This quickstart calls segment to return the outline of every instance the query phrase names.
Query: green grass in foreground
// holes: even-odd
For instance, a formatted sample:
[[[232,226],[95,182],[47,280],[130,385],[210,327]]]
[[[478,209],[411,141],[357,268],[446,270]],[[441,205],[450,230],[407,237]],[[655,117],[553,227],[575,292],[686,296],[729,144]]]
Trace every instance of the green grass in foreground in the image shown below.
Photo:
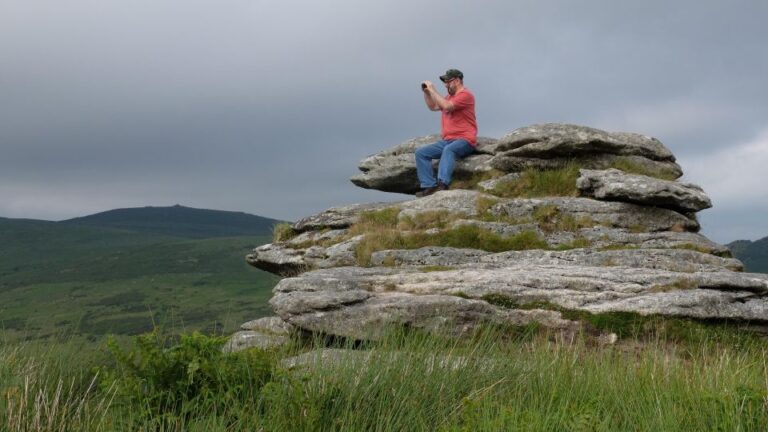
[[[318,355],[305,368],[289,371],[280,366],[280,359],[323,346],[320,341],[297,343],[285,349],[267,352],[257,350],[225,356],[217,349],[224,340],[195,334],[172,340],[151,334],[135,338],[133,347],[112,347],[112,352],[83,353],[73,343],[47,347],[35,343],[0,347],[0,430],[175,430],[208,431],[252,430],[281,431],[349,430],[478,431],[519,430],[544,431],[688,431],[717,430],[764,431],[768,425],[768,342],[732,327],[719,326],[714,339],[700,338],[713,328],[693,322],[687,328],[700,336],[670,340],[657,333],[655,339],[624,339],[614,346],[596,347],[585,336],[572,343],[555,342],[552,336],[533,328],[518,330],[489,329],[460,341],[412,332],[392,332],[386,339],[337,362],[322,361]]]

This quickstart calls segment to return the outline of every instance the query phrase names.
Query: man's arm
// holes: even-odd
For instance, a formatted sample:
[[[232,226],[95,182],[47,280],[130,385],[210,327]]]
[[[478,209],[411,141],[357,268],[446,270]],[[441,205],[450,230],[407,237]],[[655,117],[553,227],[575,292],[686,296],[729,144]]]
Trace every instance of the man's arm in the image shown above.
[[[423,93],[424,95],[425,102],[430,111],[439,111],[439,108],[432,98],[428,90],[424,89]]]
[[[432,111],[440,111],[441,109],[438,103],[436,102],[435,95],[439,97],[440,96],[436,91],[433,84],[429,81],[423,81],[422,86],[425,102],[428,108]]]
[[[425,81],[426,88],[424,90],[425,101],[427,101],[427,104],[432,111],[443,111],[450,112],[454,110],[455,108],[454,104],[445,99],[443,96],[438,93],[433,84],[429,81]]]

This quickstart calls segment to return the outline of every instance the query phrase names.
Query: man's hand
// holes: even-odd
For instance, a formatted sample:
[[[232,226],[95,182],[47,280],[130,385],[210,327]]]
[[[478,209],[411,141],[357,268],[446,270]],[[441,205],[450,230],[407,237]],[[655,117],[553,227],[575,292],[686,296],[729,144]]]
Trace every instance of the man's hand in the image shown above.
[[[435,91],[434,86],[434,84],[430,81],[423,81],[422,83],[422,87],[423,91],[427,92],[430,91]]]

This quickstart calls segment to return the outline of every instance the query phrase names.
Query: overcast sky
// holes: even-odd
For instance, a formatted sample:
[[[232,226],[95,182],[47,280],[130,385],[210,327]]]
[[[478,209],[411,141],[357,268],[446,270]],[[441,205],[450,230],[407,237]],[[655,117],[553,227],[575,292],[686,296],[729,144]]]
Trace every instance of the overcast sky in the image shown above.
[[[449,67],[463,70],[466,84],[475,94],[480,135],[498,138],[517,127],[546,122],[569,122],[614,131],[636,132],[657,137],[674,153],[685,172],[684,179],[701,185],[712,199],[715,208],[699,213],[704,235],[723,243],[738,239],[757,239],[768,235],[768,55],[768,4],[765,0],[620,2],[613,0],[509,1],[326,1],[0,0],[0,216],[59,220],[122,207],[179,205],[226,210],[237,210],[291,221],[339,204],[403,199],[407,196],[360,189],[348,182],[360,159],[410,138],[439,132],[439,116],[425,109],[418,83],[428,78],[433,81]]]

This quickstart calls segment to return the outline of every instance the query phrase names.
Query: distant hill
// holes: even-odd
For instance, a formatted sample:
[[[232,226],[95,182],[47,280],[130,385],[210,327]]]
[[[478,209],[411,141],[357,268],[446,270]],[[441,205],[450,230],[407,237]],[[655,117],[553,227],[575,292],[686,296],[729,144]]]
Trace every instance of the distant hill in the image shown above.
[[[277,220],[240,212],[236,212],[190,208],[178,205],[168,207],[148,207],[117,209],[59,222],[64,225],[75,225],[119,229],[193,239],[242,236],[255,236],[270,235],[275,224],[281,222]]]
[[[742,261],[745,265],[746,271],[751,272],[768,273],[768,236],[756,241],[740,240],[727,244],[733,253],[735,257]]]
[[[103,215],[121,215],[119,210],[96,215],[88,222],[101,223],[108,227],[92,226],[84,223],[0,218],[0,342],[58,335],[85,337],[93,341],[108,333],[127,335],[148,331],[156,324],[168,329],[202,330],[217,334],[234,331],[242,322],[270,314],[271,310],[267,302],[278,277],[246,265],[244,257],[250,250],[271,240],[271,234],[230,236],[235,228],[240,232],[257,230],[260,225],[231,222],[237,220],[274,222],[270,219],[229,212],[175,208],[171,208],[169,217],[140,217],[159,209],[133,213],[134,218],[114,218],[115,224],[98,220]],[[261,224],[262,232],[268,233],[272,226]],[[183,214],[208,217],[181,219]],[[215,238],[187,238],[193,235]],[[166,231],[162,235],[150,231]]]

